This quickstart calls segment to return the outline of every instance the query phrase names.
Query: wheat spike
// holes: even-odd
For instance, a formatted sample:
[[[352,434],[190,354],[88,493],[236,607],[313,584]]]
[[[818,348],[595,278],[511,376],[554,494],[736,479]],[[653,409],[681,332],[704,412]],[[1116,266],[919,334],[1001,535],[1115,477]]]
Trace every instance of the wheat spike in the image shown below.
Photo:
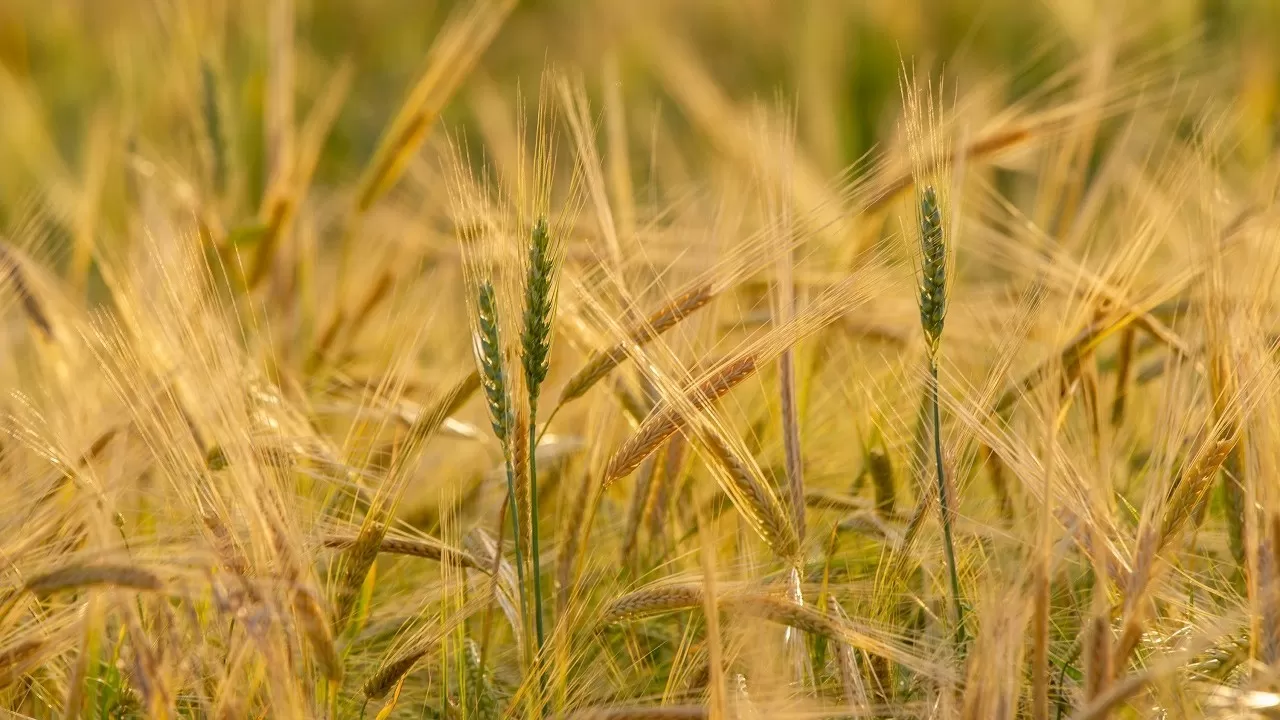
[[[39,596],[47,595],[57,591],[91,587],[110,587],[155,592],[160,592],[165,586],[160,577],[150,570],[135,566],[103,563],[101,564],[86,564],[66,566],[31,578],[25,584],[25,590]]]
[[[920,193],[919,206],[919,222],[922,275],[919,287],[919,310],[921,322],[931,356],[937,354],[945,322],[947,307],[947,253],[942,221],[942,215],[936,191],[932,186],[925,186]]]
[[[896,495],[892,463],[888,453],[881,449],[875,448],[868,453],[867,461],[874,492],[876,513],[882,518],[888,519],[894,516],[896,499]]]
[[[535,408],[539,390],[548,373],[552,334],[552,324],[556,298],[556,251],[545,218],[538,218],[531,233],[526,271],[524,321],[522,335],[522,360],[528,392]]]
[[[627,348],[632,345],[642,346],[670,330],[695,311],[708,304],[715,296],[713,286],[707,282],[696,286],[672,299],[628,331],[626,341],[592,354],[583,366],[567,382],[560,395],[559,403],[564,404],[583,395],[627,357]]]
[[[393,538],[383,536],[377,550],[381,553],[409,556],[440,561],[454,562],[462,566],[487,574],[491,573],[491,568],[484,562],[470,553],[448,545],[434,538]],[[324,547],[343,550],[355,546],[359,541],[359,535],[341,534],[324,535],[321,542]]]
[[[602,625],[630,622],[648,617],[675,611],[700,607],[703,603],[704,592],[701,584],[685,584],[683,585],[664,585],[639,590],[620,597],[608,604],[602,613],[600,621]]]
[[[320,666],[329,680],[336,683],[341,681],[343,673],[343,666],[341,658],[337,651],[328,622],[318,600],[312,592],[301,588],[293,594],[293,608],[304,635],[310,644]]]
[[[689,422],[689,418],[666,402],[661,402],[648,415],[638,428],[613,455],[606,469],[604,483],[606,488],[614,481],[630,473],[659,446]],[[724,395],[744,380],[753,375],[757,368],[754,356],[748,355],[735,360],[725,363],[707,379],[687,392],[685,399],[692,407],[694,412],[700,411]]]
[[[393,660],[381,666],[361,687],[360,692],[367,698],[376,700],[385,697],[390,691],[430,650],[426,647],[419,647],[401,654]]]
[[[796,560],[800,553],[800,544],[791,520],[779,500],[764,482],[723,438],[715,431],[701,432],[699,438],[725,473],[721,478],[722,485],[738,510],[750,523],[780,559]]]
[[[212,182],[214,190],[220,193],[226,188],[228,172],[227,151],[218,93],[217,77],[211,64],[205,59],[201,64],[202,95],[201,99],[206,131],[211,154],[212,170]]]
[[[382,523],[374,520],[366,523],[355,538],[350,543],[341,558],[343,571],[337,587],[334,620],[337,630],[345,627],[355,606],[357,598],[376,559],[387,527]]]
[[[20,679],[25,669],[35,664],[31,661],[46,648],[47,641],[41,638],[28,638],[12,645],[0,651],[0,688],[7,687]]]
[[[510,402],[505,375],[495,292],[491,282],[485,281],[479,286],[477,308],[479,331],[476,338],[477,356],[480,361],[481,386],[485,396],[491,424],[495,435],[504,448],[508,448],[508,434],[512,421]]]
[[[869,701],[862,676],[857,667],[854,649],[847,642],[835,641],[837,663],[841,681],[842,698],[849,711],[863,710],[869,706]],[[848,617],[843,608],[833,595],[827,594],[826,601],[828,612],[843,621],[848,622]]]
[[[471,638],[467,638],[464,644],[463,653],[466,666],[466,678],[470,716],[484,720],[490,720],[499,717],[500,712],[491,676],[482,663],[478,646]]]

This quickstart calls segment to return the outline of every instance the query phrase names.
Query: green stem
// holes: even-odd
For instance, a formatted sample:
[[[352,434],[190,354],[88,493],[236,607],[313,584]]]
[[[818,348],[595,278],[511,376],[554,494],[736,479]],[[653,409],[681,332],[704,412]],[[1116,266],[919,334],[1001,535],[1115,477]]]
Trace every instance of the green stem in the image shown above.
[[[538,656],[538,662],[541,663],[541,654],[544,644],[544,636],[539,545],[539,519],[538,484],[536,454],[539,436],[536,428],[537,406],[537,399],[535,395],[531,400],[529,430],[529,471],[530,475],[531,551],[535,622]],[[539,670],[539,683],[542,687],[545,679]]]
[[[958,646],[965,642],[964,618],[956,560],[952,535],[952,503],[948,493],[942,454],[938,367],[936,359],[931,356],[929,362],[931,375],[930,392],[932,401],[934,449],[944,541],[944,550],[949,573],[956,625],[956,637]]]
[[[521,542],[519,516],[517,508],[514,484],[514,470],[511,459],[510,453],[506,453],[506,471],[508,490],[509,511],[515,550],[517,579],[519,587],[522,622],[522,630],[526,628],[529,614],[524,572],[523,548]],[[528,644],[526,635],[524,644],[526,648],[526,656],[528,656]],[[501,553],[501,549],[499,546],[494,552]]]

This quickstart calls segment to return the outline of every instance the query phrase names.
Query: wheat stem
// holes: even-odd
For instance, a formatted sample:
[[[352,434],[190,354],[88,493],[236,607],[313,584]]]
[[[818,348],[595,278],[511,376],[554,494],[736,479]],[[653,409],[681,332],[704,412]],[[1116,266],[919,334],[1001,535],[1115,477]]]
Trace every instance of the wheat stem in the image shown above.
[[[495,293],[492,283],[486,280],[479,287],[477,308],[479,335],[477,339],[481,369],[482,384],[493,430],[503,448],[508,492],[509,511],[515,548],[517,579],[520,591],[522,626],[526,628],[529,614],[524,569],[524,558],[516,496],[515,471],[509,433],[513,421],[503,365],[503,357]]]
[[[536,452],[539,436],[537,429],[537,412],[540,389],[548,373],[556,290],[556,249],[545,218],[539,218],[532,229],[526,271],[524,325],[522,335],[522,358],[529,401],[528,446],[528,460],[530,495],[529,507],[531,572],[532,576],[534,617],[537,648],[539,655],[544,647],[543,602],[541,579],[538,486]],[[539,671],[539,687],[544,685],[544,678]],[[524,442],[524,438],[518,438],[517,442]]]
[[[918,215],[922,261],[922,277],[919,287],[919,310],[922,328],[927,342],[929,370],[929,393],[932,410],[934,456],[943,531],[944,550],[950,580],[956,627],[957,644],[962,645],[965,638],[963,610],[954,548],[952,527],[953,505],[948,490],[942,454],[941,419],[939,396],[938,357],[947,309],[947,250],[943,227],[942,214],[935,188],[925,185],[920,194]]]
[[[965,640],[964,618],[952,530],[952,502],[948,492],[942,457],[940,409],[938,386],[938,374],[936,360],[930,359],[930,392],[932,400],[935,466],[937,475],[943,533],[944,551],[948,568],[956,626],[955,630],[957,643],[962,645]]]

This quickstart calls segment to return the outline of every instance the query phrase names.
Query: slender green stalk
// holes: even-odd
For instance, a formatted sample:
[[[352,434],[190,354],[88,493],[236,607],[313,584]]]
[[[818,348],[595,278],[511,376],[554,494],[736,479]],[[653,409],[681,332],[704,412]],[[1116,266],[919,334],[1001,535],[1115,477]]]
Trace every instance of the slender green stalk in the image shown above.
[[[958,573],[952,534],[951,510],[952,504],[948,491],[942,457],[938,370],[936,360],[930,358],[930,392],[932,403],[934,450],[939,496],[941,509],[945,558],[947,562],[956,622],[956,635],[958,644],[965,641],[964,617]]]
[[[522,335],[523,362],[530,409],[528,428],[528,458],[529,468],[532,576],[537,649],[540,654],[544,646],[544,637],[539,538],[539,511],[537,465],[537,448],[539,436],[537,429],[537,411],[540,389],[548,373],[553,318],[556,295],[555,254],[551,236],[544,218],[539,218],[532,229],[526,271],[524,325]],[[543,674],[539,671],[539,684],[543,683]]]
[[[530,444],[529,457],[530,478],[531,536],[532,579],[534,598],[535,625],[538,651],[542,649],[544,642],[540,560],[538,506],[538,490],[536,460],[537,433],[535,424],[536,416],[536,402],[531,408],[531,418],[528,440]]]
[[[519,515],[517,511],[514,474],[509,438],[509,429],[512,423],[512,414],[503,365],[495,292],[491,282],[486,281],[479,287],[478,309],[479,334],[477,340],[477,352],[481,367],[481,379],[493,430],[503,449],[508,489],[509,510],[515,547],[517,579],[520,587],[522,623],[526,628],[529,614],[524,572],[524,551],[521,540]],[[495,552],[501,552],[501,548],[497,548]]]
[[[935,465],[943,530],[944,551],[949,572],[956,627],[957,644],[962,644],[965,638],[963,609],[952,532],[953,504],[948,492],[942,453],[938,368],[938,357],[947,309],[946,265],[947,253],[941,210],[935,188],[925,185],[920,192],[918,213],[922,262],[922,276],[919,288],[919,308],[922,327],[928,345],[929,389],[932,411]]]

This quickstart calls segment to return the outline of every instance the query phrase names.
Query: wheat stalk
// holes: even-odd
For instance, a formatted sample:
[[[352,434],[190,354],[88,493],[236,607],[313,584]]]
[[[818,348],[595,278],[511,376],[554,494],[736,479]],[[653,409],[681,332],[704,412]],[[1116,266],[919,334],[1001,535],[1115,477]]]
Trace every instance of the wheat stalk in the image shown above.
[[[919,206],[920,242],[922,258],[922,277],[919,287],[919,310],[921,325],[928,345],[929,389],[932,410],[934,455],[943,531],[943,543],[950,581],[958,642],[963,643],[965,635],[963,606],[953,539],[952,525],[954,510],[943,465],[938,370],[938,357],[947,308],[947,254],[941,211],[936,193],[932,186],[925,186],[920,193]]]
[[[545,218],[539,218],[531,231],[526,267],[524,321],[521,339],[523,364],[529,403],[528,431],[516,433],[515,443],[526,448],[528,459],[529,514],[528,518],[536,635],[539,651],[543,646],[544,640],[538,519],[538,485],[536,455],[538,433],[536,429],[539,392],[548,372],[557,289],[558,244],[553,241]]]

